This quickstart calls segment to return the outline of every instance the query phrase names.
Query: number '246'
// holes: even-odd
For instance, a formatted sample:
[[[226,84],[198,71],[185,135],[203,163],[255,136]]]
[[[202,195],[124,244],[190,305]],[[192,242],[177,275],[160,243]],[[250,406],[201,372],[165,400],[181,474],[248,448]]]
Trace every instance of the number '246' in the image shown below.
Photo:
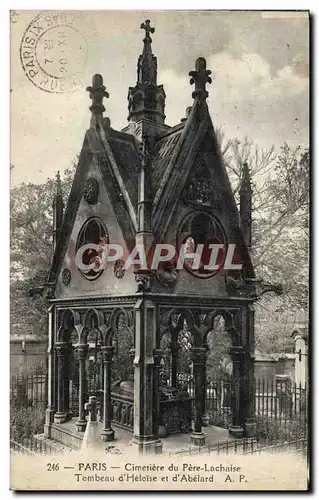
[[[59,471],[59,463],[47,463],[47,471],[51,471],[51,472],[55,471]]]

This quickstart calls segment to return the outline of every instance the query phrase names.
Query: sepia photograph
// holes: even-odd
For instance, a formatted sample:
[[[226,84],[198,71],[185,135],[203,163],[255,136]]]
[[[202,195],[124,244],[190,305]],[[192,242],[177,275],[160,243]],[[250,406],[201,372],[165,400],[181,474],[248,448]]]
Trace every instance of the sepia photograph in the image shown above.
[[[309,96],[310,11],[194,10],[10,10],[10,489],[47,491],[86,490],[308,491],[310,474],[309,327],[309,217],[310,209]]]

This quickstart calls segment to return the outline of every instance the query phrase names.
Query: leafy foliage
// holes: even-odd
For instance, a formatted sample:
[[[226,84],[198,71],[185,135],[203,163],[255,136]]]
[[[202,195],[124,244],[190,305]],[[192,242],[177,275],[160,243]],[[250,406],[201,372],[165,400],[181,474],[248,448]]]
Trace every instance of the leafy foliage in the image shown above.
[[[208,377],[212,377],[219,375],[227,374],[231,368],[231,363],[226,363],[229,359],[229,351],[232,344],[231,338],[229,334],[225,329],[224,319],[219,315],[215,320],[214,324],[214,328],[207,336],[207,344],[208,348],[206,366],[206,372]]]
[[[226,140],[224,134],[219,130],[219,141],[237,203],[243,163],[247,162],[250,168],[253,197],[252,255],[257,277],[273,283],[278,282],[283,285],[284,293],[282,297],[265,296],[256,307],[256,340],[258,345],[269,351],[285,349],[290,348],[290,334],[295,325],[294,320],[307,325],[308,295],[309,238],[309,150],[298,147],[293,148],[284,143],[277,157],[273,147],[264,151],[247,139],[241,142],[237,140]],[[287,321],[287,310],[291,320]]]
[[[286,422],[277,421],[270,417],[264,416],[263,417],[259,416],[256,420],[257,432],[257,437],[261,445],[262,444],[269,445],[280,442],[287,442],[295,440],[306,437],[307,433],[306,427],[300,425],[300,421],[298,418],[285,421]]]
[[[44,412],[39,409],[35,407],[23,407],[16,402],[12,400],[10,408],[10,429],[11,439],[12,439],[18,442],[23,442],[24,439],[30,438],[34,436],[35,434],[42,433],[45,419]]]
[[[11,330],[11,335],[26,334],[33,334],[41,336],[46,334],[47,324],[46,311],[47,307],[42,297],[38,294],[30,295],[31,290],[37,288],[44,283],[47,277],[52,256],[52,204],[56,188],[54,180],[48,179],[44,184],[23,183],[11,189],[11,239],[10,243],[11,253],[11,286],[10,290]],[[70,169],[66,170],[63,179],[63,190],[65,199],[69,192],[74,174],[74,164]]]

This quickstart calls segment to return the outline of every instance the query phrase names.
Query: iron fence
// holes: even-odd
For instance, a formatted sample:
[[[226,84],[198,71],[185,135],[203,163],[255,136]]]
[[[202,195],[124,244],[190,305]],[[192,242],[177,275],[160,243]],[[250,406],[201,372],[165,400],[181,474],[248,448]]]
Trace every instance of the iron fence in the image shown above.
[[[308,409],[308,388],[293,383],[288,379],[281,380],[257,379],[255,383],[255,409],[257,424],[257,430],[261,440],[270,442],[285,438],[293,440],[307,435]],[[205,412],[208,424],[226,428],[231,424],[231,403],[234,389],[232,377],[226,375],[222,377],[207,378],[205,386]],[[12,402],[19,407],[33,407],[42,410],[46,407],[47,399],[47,379],[45,375],[16,375],[11,377],[10,392]],[[194,408],[195,390],[195,382],[191,374],[177,374],[177,386],[187,390],[191,398]],[[73,415],[78,415],[78,386],[70,380],[69,392],[70,396],[70,405]],[[101,392],[100,385],[96,383],[96,376],[93,381],[88,378],[86,386],[87,397],[95,391]]]
[[[281,441],[273,445],[268,445],[262,444],[255,439],[257,438],[244,438],[240,439],[229,440],[212,444],[208,444],[201,447],[190,447],[190,448],[174,452],[167,453],[172,456],[184,456],[204,454],[206,455],[215,454],[220,455],[237,454],[246,455],[277,454],[283,455],[292,453],[301,455],[305,457],[307,456],[307,438],[303,438],[291,441]]]
[[[24,374],[20,375],[12,375],[10,382],[10,394],[11,402],[14,402],[15,406],[26,407],[35,407],[42,409],[46,407],[47,403],[47,376],[44,374]]]
[[[285,379],[256,379],[254,384],[255,402],[255,412],[257,424],[257,430],[261,439],[269,442],[287,437],[293,438],[306,436],[308,428],[308,387],[293,383],[287,378]],[[208,418],[208,424],[228,428],[232,421],[231,404],[234,388],[232,377],[227,375],[221,377],[207,378],[205,386],[205,413]],[[177,374],[177,388],[185,387],[193,400],[195,393],[195,380],[190,374]]]

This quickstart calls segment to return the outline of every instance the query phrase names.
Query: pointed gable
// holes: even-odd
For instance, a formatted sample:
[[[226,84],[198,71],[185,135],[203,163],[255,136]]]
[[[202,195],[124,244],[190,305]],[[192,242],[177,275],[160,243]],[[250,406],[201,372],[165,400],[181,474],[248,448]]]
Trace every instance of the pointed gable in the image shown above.
[[[172,128],[164,123],[165,92],[161,85],[157,85],[157,61],[152,52],[150,33],[154,31],[147,23],[143,27],[146,31],[143,51],[138,62],[138,81],[136,87],[129,87],[129,125],[121,131],[114,130],[110,124],[110,119],[102,116],[104,111],[103,98],[109,98],[101,75],[94,75],[91,86],[87,88],[93,103],[90,108],[92,113],[90,129],[86,133],[63,221],[57,229],[56,247],[49,282],[54,283],[59,274],[71,241],[75,241],[76,233],[80,228],[77,218],[79,206],[83,223],[85,211],[82,203],[88,177],[94,172],[100,180],[107,210],[112,216],[112,228],[117,227],[116,233],[122,235],[123,243],[128,251],[141,242],[149,248],[155,243],[173,243],[177,247],[191,235],[192,228],[202,218],[212,232],[208,237],[236,246],[239,257],[245,268],[245,277],[254,279],[254,273],[247,244],[251,221],[247,212],[250,204],[245,204],[244,228],[233,194],[206,101],[208,94],[205,85],[211,81],[204,57],[197,59],[194,71],[190,71],[191,83],[196,85],[192,95],[194,104],[186,109],[186,118]],[[179,276],[175,291],[179,293],[188,292],[197,282],[183,271]],[[215,293],[225,295],[225,284],[219,271],[205,276],[215,279]],[[210,280],[203,286],[198,287],[197,293],[211,294]],[[88,208],[87,217],[92,213]]]
[[[68,200],[62,224],[60,228],[49,276],[49,282],[54,282],[63,260],[74,224],[76,216],[85,188],[85,184],[93,161],[101,174],[101,178],[106,190],[126,243],[127,248],[131,248],[134,243],[136,228],[137,179],[138,157],[134,141],[128,134],[124,134],[126,150],[123,146],[124,142],[114,137],[111,141],[112,146],[108,145],[112,150],[107,151],[105,137],[94,130],[89,129],[86,133]],[[135,162],[135,176],[127,176],[128,171],[125,161],[133,158]],[[118,154],[122,144],[124,153]],[[108,132],[111,137],[113,132]]]

